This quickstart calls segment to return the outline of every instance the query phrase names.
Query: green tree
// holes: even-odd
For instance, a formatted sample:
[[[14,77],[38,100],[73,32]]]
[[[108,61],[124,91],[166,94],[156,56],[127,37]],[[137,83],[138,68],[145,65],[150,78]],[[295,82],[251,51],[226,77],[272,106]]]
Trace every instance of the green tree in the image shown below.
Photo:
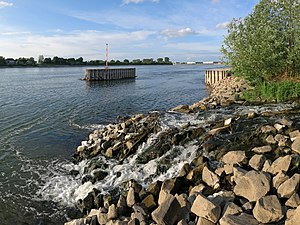
[[[288,0],[261,0],[255,7],[252,13],[243,19],[235,19],[228,25],[228,34],[224,40],[224,44],[221,50],[224,56],[223,60],[231,66],[234,73],[242,76],[254,82],[258,82],[264,80],[270,80],[281,75],[288,75],[293,76],[300,72],[296,65],[299,65],[299,38],[294,34],[299,34],[300,24],[299,16],[300,12],[300,1]]]
[[[5,66],[6,65],[6,61],[4,57],[2,56],[0,56],[0,66]]]

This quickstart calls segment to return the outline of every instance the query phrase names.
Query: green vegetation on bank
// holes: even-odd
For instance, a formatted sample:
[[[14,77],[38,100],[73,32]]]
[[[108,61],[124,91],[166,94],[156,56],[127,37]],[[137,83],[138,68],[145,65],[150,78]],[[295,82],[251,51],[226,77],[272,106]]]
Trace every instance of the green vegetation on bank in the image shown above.
[[[243,77],[251,82],[255,88],[244,95],[247,100],[257,100],[257,98],[269,101],[286,101],[295,98],[300,97],[300,90],[298,80],[300,76],[300,1],[288,0],[261,0],[255,7],[252,13],[243,19],[235,19],[228,25],[228,34],[225,38],[224,43],[221,50],[224,56],[223,61],[232,68],[234,74]]]
[[[17,67],[15,66],[21,67],[44,66],[105,66],[106,62],[103,60],[96,60],[84,61],[83,57],[76,58],[78,59],[72,58],[64,58],[56,56],[52,58],[49,57],[45,58],[41,55],[37,62],[33,57],[27,58],[21,57],[17,59],[0,57],[0,67]],[[171,65],[172,63],[168,57],[163,58],[159,58],[155,60],[151,58],[149,59],[137,59],[130,61],[126,59],[122,61],[118,60],[110,60],[109,63],[110,66],[127,65]]]
[[[265,81],[255,86],[253,90],[250,90],[243,93],[243,96],[246,100],[251,101],[265,101],[270,102],[274,101],[279,102],[284,102],[286,101],[295,99],[300,97],[300,83],[298,82],[289,81],[271,82],[265,82]]]

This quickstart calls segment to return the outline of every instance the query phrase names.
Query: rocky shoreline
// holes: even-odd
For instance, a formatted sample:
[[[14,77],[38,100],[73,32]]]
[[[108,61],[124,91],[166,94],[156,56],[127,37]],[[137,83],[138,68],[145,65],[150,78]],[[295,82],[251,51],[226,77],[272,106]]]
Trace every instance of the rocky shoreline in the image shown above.
[[[298,107],[280,112],[256,113],[252,112],[215,120],[214,122],[200,126],[188,122],[180,128],[176,127],[166,130],[162,130],[159,118],[159,113],[150,113],[146,115],[137,115],[131,118],[124,119],[118,123],[109,125],[90,134],[88,141],[84,141],[77,149],[75,156],[77,161],[95,158],[99,156],[117,160],[121,165],[126,158],[138,151],[139,147],[154,134],[158,134],[151,148],[145,152],[140,161],[149,161],[161,156],[175,146],[186,147],[186,143],[193,142],[198,148],[197,154],[190,163],[185,163],[173,178],[161,181],[157,180],[146,185],[130,180],[117,190],[104,194],[95,188],[85,196],[77,201],[77,206],[87,216],[64,223],[67,225],[96,224],[163,224],[170,225],[174,224],[205,225],[218,224],[223,225],[266,224],[277,224],[296,225],[300,219],[300,199],[299,195],[300,173],[300,120]],[[190,106],[184,105],[176,107],[173,111],[192,114],[221,106],[225,107],[234,104],[247,104],[241,98],[242,91],[251,88],[245,81],[230,77],[213,86],[210,97]],[[104,170],[106,166],[95,160],[86,169],[89,174],[82,178],[82,183],[91,183],[100,182],[108,175]],[[172,163],[172,157],[168,160]]]

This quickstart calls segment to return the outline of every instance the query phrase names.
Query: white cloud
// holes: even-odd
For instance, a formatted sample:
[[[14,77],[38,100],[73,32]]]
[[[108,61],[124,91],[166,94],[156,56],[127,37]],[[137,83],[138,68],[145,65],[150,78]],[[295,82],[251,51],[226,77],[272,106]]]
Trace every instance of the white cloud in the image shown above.
[[[135,3],[136,4],[144,2],[146,0],[124,0],[122,1],[123,5],[126,5],[131,3]],[[155,3],[159,3],[160,0],[148,0]]]
[[[3,8],[13,6],[13,3],[2,1],[0,1],[0,8]]]
[[[180,30],[172,29],[166,29],[162,31],[161,32],[162,35],[169,37],[180,37],[190,35],[194,35],[198,33],[190,28],[185,28],[183,29],[178,29]]]
[[[230,23],[230,22],[227,21],[227,22],[220,23],[216,25],[216,28],[219,29],[227,29],[227,28]]]
[[[132,32],[117,32],[111,33],[92,30],[87,30],[83,31],[73,31],[69,33],[57,33],[53,35],[40,35],[28,33],[23,35],[17,35],[17,31],[14,36],[12,32],[10,35],[0,35],[0,42],[1,56],[17,58],[21,56],[27,57],[31,56],[36,57],[41,54],[52,57],[54,56],[67,57],[77,57],[82,56],[86,59],[105,59],[104,55],[105,43],[109,43],[111,47],[111,57],[121,58],[126,57],[125,53],[129,50],[118,50],[126,47],[134,49],[136,44],[141,44],[146,39],[154,33],[152,32],[143,30]],[[101,52],[103,52],[103,56],[101,56]]]

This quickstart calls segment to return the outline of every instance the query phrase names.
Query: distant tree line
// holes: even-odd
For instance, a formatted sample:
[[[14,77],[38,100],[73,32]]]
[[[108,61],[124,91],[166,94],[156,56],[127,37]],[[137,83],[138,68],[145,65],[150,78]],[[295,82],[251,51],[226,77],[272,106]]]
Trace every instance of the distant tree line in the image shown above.
[[[0,56],[0,66],[5,67],[12,67],[19,66],[24,67],[29,66],[27,67],[38,66],[105,66],[106,61],[102,60],[96,60],[84,61],[83,57],[75,58],[65,58],[56,56],[52,58],[48,57],[44,58],[44,56],[40,55],[37,62],[33,57],[27,58],[21,57],[17,59],[9,58],[5,58],[2,56]],[[155,61],[153,58],[147,59],[135,59],[131,61],[124,59],[123,61],[117,60],[110,60],[109,63],[110,66],[119,65],[171,65],[172,63],[168,57],[163,58],[159,58]]]

